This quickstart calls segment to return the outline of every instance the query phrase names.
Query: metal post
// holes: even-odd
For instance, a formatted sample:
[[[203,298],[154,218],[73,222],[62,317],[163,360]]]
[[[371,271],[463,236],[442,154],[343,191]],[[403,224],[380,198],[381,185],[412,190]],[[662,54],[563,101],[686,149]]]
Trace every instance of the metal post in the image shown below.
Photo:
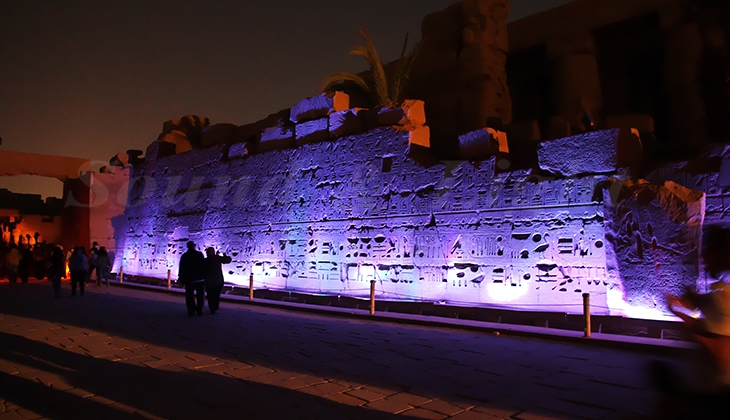
[[[591,337],[591,324],[590,301],[590,293],[583,293],[582,295],[583,299],[584,315],[585,326],[584,333],[584,337]]]
[[[172,270],[168,269],[167,274],[167,289],[170,290],[171,288],[171,271]]]
[[[375,280],[371,280],[370,285],[370,314],[374,316],[375,310],[375,286],[376,282]]]
[[[253,300],[254,298],[254,277],[252,272],[250,276],[249,291],[249,300]]]
[[[119,283],[122,284],[123,282],[123,277],[124,275],[123,270],[123,266],[120,266],[119,277]]]

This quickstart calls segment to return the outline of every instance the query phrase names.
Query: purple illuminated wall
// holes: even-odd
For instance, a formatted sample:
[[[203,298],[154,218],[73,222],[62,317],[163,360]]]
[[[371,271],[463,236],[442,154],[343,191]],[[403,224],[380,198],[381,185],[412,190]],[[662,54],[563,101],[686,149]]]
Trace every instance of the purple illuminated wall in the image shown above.
[[[714,206],[707,216],[715,222],[725,216],[718,212],[727,191],[711,166],[706,174],[666,183],[669,177],[682,178],[680,170],[670,167],[653,174],[655,183],[620,181],[616,170],[609,171],[611,150],[591,157],[590,148],[604,146],[619,137],[616,129],[557,140],[540,151],[540,166],[555,172],[574,173],[569,176],[538,176],[525,171],[495,172],[496,157],[479,162],[452,161],[425,168],[409,158],[408,133],[385,127],[362,134],[243,157],[235,147],[215,146],[136,164],[124,216],[117,220],[118,265],[123,264],[126,273],[164,278],[169,268],[176,278],[179,258],[188,240],[194,240],[200,249],[211,246],[234,257],[227,269],[226,283],[245,286],[253,272],[256,288],[367,297],[371,280],[375,280],[378,299],[444,302],[459,305],[485,305],[515,308],[580,312],[582,293],[590,293],[594,312],[658,318],[666,313],[662,294],[702,283],[698,255],[706,209],[706,193],[681,186],[681,182],[710,189]],[[584,159],[570,165],[550,154],[581,141]],[[597,168],[601,173],[582,174],[581,165]]]

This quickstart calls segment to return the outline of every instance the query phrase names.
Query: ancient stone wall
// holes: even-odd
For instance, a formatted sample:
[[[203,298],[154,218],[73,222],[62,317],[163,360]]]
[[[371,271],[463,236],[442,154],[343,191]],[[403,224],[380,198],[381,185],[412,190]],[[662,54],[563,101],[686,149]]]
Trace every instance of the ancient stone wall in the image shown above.
[[[603,206],[595,194],[605,176],[588,174],[562,179],[537,177],[526,172],[498,173],[495,157],[478,163],[454,162],[424,168],[408,157],[409,134],[386,128],[354,136],[241,158],[230,158],[222,147],[180,154],[135,166],[125,217],[117,221],[120,254],[116,265],[123,265],[126,273],[164,277],[169,268],[176,277],[178,262],[188,240],[195,240],[200,248],[211,246],[234,257],[227,269],[226,282],[245,286],[253,273],[256,287],[366,297],[370,280],[376,280],[377,297],[388,299],[440,301],[466,305],[507,304],[516,307],[581,311],[581,293],[590,292],[598,312],[608,313],[609,292],[621,296],[621,285],[607,276],[604,240]]]
[[[631,180],[654,144],[652,117],[632,109],[618,116],[613,105],[624,94],[606,90],[600,71],[607,68],[598,51],[622,42],[607,42],[619,28],[602,27],[628,15],[632,31],[649,21],[651,35],[666,22],[666,13],[655,14],[658,0],[634,3],[621,0],[626,9],[587,20],[545,39],[521,61],[532,69],[549,55],[551,63],[547,80],[542,70],[517,80],[532,82],[520,92],[552,96],[552,104],[536,103],[533,108],[550,121],[545,142],[535,120],[511,125],[511,99],[505,82],[506,18],[510,3],[505,0],[464,0],[424,20],[422,50],[414,66],[411,93],[421,100],[371,109],[353,108],[345,94],[328,92],[246,126],[208,125],[207,119],[192,117],[172,122],[194,121],[187,133],[167,123],[161,136],[134,165],[124,215],[113,219],[118,252],[115,264],[131,274],[175,278],[180,257],[190,239],[201,249],[212,246],[234,258],[224,274],[227,284],[247,286],[251,275],[256,288],[366,297],[374,280],[378,299],[443,302],[460,305],[502,305],[509,308],[581,312],[583,293],[590,293],[593,313],[656,317],[666,314],[663,293],[679,293],[685,286],[707,285],[699,263],[702,224],[724,220],[730,197],[730,165],[724,150],[702,161],[664,167],[640,180]],[[656,51],[661,39],[636,47],[631,59]],[[564,9],[571,13],[600,2],[584,0]],[[517,38],[517,44],[529,49],[534,36]],[[453,155],[465,160],[443,161]],[[594,131],[598,126],[619,128]]]
[[[633,307],[662,310],[666,307],[665,294],[682,295],[687,286],[696,286],[700,277],[700,255],[702,230],[705,214],[705,195],[702,191],[692,190],[670,181],[657,185],[644,180],[619,182],[619,197],[609,198],[611,188],[605,190],[607,245],[610,264],[609,272],[615,273],[615,277],[620,278],[626,302]]]

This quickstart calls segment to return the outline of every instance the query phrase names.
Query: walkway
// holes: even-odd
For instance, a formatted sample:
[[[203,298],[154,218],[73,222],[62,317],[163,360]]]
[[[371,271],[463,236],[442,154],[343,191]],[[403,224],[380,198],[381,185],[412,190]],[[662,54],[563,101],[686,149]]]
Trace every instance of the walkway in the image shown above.
[[[473,420],[506,418],[515,419],[629,419],[650,411],[655,395],[645,380],[645,364],[660,357],[644,352],[477,332],[435,326],[411,325],[309,313],[224,301],[218,314],[187,318],[182,296],[131,288],[88,286],[85,297],[70,297],[66,282],[63,298],[53,299],[50,283],[9,284],[0,282],[0,420],[44,418],[65,419],[119,418],[220,419],[379,419],[384,418]]]

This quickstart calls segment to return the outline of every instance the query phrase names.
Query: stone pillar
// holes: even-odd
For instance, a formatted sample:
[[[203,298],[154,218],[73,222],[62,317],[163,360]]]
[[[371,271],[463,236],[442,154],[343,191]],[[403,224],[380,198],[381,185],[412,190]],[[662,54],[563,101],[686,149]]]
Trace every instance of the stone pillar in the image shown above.
[[[603,104],[602,93],[595,41],[590,33],[581,33],[555,39],[548,42],[547,47],[548,58],[553,61],[553,90],[552,97],[559,116],[574,129],[583,131],[587,128],[583,124],[583,109],[587,110],[594,120],[602,120]]]
[[[424,100],[433,140],[431,148],[442,158],[458,158],[458,135],[484,128],[489,118],[499,119],[506,125],[512,120],[511,100],[506,82],[506,55],[508,48],[506,22],[510,7],[510,0],[464,0],[450,6],[442,11],[430,14],[423,20],[421,42],[419,52],[413,63],[408,97]]]
[[[668,16],[663,16],[663,24],[666,25],[664,44],[665,51],[664,72],[664,91],[668,99],[669,127],[673,143],[678,147],[678,151],[687,151],[696,152],[702,150],[708,143],[706,119],[706,109],[702,96],[702,89],[700,77],[701,66],[700,62],[704,46],[701,32],[697,22],[675,21]]]
[[[74,246],[90,244],[90,223],[89,225],[91,195],[89,173],[79,178],[70,178],[64,181],[64,193],[63,197],[65,204],[61,217],[62,222],[61,231],[61,244],[66,251]]]
[[[470,128],[477,129],[485,126],[487,118],[498,118],[505,124],[510,123],[512,118],[511,100],[507,86],[506,63],[506,54],[508,50],[507,28],[506,21],[510,7],[509,0],[463,0],[462,3],[465,26],[461,33],[462,49],[459,56],[461,77],[465,83],[464,89],[469,107],[464,108],[463,123]]]

